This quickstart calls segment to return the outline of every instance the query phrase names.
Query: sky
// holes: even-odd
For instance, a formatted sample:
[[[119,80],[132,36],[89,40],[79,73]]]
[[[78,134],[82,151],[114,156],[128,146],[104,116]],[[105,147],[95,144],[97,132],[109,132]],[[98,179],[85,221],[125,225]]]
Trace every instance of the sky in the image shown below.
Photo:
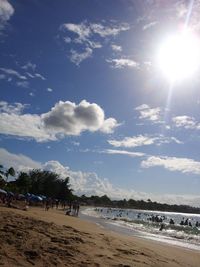
[[[189,57],[184,49],[189,38],[181,39],[175,52],[167,48],[161,63],[165,67],[164,72],[158,60],[158,53],[172,36],[178,36],[181,31],[187,27],[197,39],[200,33],[199,15],[200,11],[200,1],[118,0],[61,0],[57,1],[39,0],[20,1],[14,0],[0,0],[0,162],[7,168],[12,166],[18,171],[39,168],[57,172],[63,178],[69,176],[71,185],[77,195],[101,195],[106,194],[113,199],[140,199],[199,206],[200,202],[200,90],[200,58],[197,51],[189,44]],[[192,70],[190,62],[194,53],[195,69],[189,78],[184,76]],[[167,68],[168,59],[172,60],[180,53],[178,60]],[[178,72],[174,71],[173,66],[178,66]]]

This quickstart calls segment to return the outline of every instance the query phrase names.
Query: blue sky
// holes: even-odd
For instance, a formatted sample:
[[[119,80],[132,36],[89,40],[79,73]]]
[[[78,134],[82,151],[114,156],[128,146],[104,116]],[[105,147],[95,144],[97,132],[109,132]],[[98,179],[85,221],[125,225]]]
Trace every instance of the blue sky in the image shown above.
[[[32,0],[28,1],[0,0],[0,133],[0,158],[4,166],[13,166],[18,170],[34,168],[45,168],[59,173],[62,177],[70,176],[72,186],[77,194],[106,194],[113,198],[140,198],[166,202],[184,203],[199,205],[200,171],[200,141],[199,134],[200,128],[199,115],[200,107],[199,78],[198,71],[191,77],[171,83],[159,68],[156,59],[159,48],[166,36],[179,31],[186,21],[198,37],[200,26],[198,19],[200,9],[200,1],[193,1],[193,6],[187,1],[169,1],[165,4],[161,1],[99,1],[46,1]]]

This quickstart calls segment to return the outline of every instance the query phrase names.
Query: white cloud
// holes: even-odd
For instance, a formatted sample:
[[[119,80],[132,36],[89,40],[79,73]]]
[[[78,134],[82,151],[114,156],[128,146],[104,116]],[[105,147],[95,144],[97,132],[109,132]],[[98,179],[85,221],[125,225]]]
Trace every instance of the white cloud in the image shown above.
[[[187,116],[175,116],[177,117],[173,117],[172,120],[175,124],[175,126],[180,128],[181,127],[182,127],[186,129],[200,129],[200,125],[193,117]]]
[[[63,178],[70,177],[70,183],[73,189],[75,194],[82,195],[84,194],[88,196],[97,195],[101,196],[106,194],[113,199],[122,199],[126,198],[127,200],[131,198],[136,199],[141,199],[146,200],[150,198],[153,201],[157,201],[162,203],[179,204],[187,204],[195,206],[198,206],[200,201],[200,197],[195,195],[180,195],[162,194],[162,195],[136,191],[130,188],[129,189],[121,188],[115,186],[107,179],[100,178],[95,172],[90,172],[74,171],[69,168],[71,167],[64,166],[57,161],[49,161],[43,165],[43,168],[53,171],[59,174]]]
[[[100,129],[103,133],[113,133],[114,129],[122,124],[118,123],[116,119],[112,118],[107,118],[109,119],[104,120],[104,122]]]
[[[121,52],[122,51],[122,47],[118,45],[112,44],[111,47],[113,51],[117,52]]]
[[[23,75],[22,75],[18,72],[12,69],[2,68],[0,68],[0,70],[6,74],[6,75],[10,77],[13,76],[17,77],[19,79],[24,80],[28,79]]]
[[[80,144],[80,142],[74,141],[70,142],[75,146],[79,146]]]
[[[0,133],[6,135],[11,135],[21,137],[25,137],[37,140],[39,142],[50,140],[56,140],[56,138],[54,134],[47,131],[44,126],[40,116],[35,114],[25,114],[21,115],[17,114],[0,113]]]
[[[103,150],[98,153],[113,154],[125,155],[133,157],[140,157],[145,156],[145,154],[140,152],[132,152],[124,150],[110,149],[105,149],[107,150]]]
[[[70,48],[70,60],[77,65],[78,65],[84,60],[92,55],[94,49],[102,48],[105,43],[108,43],[108,38],[112,38],[118,35],[122,32],[130,29],[129,25],[125,23],[108,25],[104,25],[101,23],[88,23],[86,20],[78,24],[70,23],[61,24],[60,28],[61,32],[64,36],[62,37],[65,43],[69,44],[73,44],[81,46],[81,50]],[[120,51],[120,46],[113,45],[113,49]],[[107,42],[103,42],[106,37]],[[81,52],[79,51],[84,51],[85,52]]]
[[[105,119],[105,115],[103,109],[95,103],[90,103],[84,100],[77,105],[69,101],[63,102],[61,101],[56,104],[49,112],[41,114],[19,114],[20,112],[17,113],[16,110],[22,110],[23,105],[18,104],[12,105],[6,104],[8,103],[3,101],[0,116],[0,133],[8,135],[12,135],[16,136],[32,138],[39,142],[50,140],[55,140],[62,137],[69,135],[80,135],[84,131],[92,131],[90,132],[100,131],[106,133],[110,133],[119,125],[115,119],[111,118]]]
[[[169,137],[162,135],[155,136],[141,135],[136,135],[138,136],[129,137],[125,137],[125,138],[121,140],[117,140],[113,139],[114,140],[108,140],[108,143],[115,147],[120,147],[131,148],[148,145],[157,144],[157,145],[166,144],[173,142],[178,144],[182,144],[183,142],[174,137]]]
[[[157,167],[159,166],[169,170],[172,171],[179,171],[183,173],[187,173],[200,174],[200,162],[198,161],[194,161],[193,159],[185,158],[170,157],[164,156],[151,156],[141,162],[141,166],[144,168]]]
[[[145,104],[143,104],[135,108],[135,110],[139,111],[140,115],[139,117],[141,120],[145,119],[143,120],[148,120],[155,123],[159,123],[163,122],[161,120],[161,108],[157,107],[155,108],[151,108],[147,105]]]
[[[71,52],[70,58],[71,62],[72,62],[78,66],[79,64],[80,66],[80,63],[86,59],[91,57],[93,52],[93,50],[91,48],[87,47],[86,47],[85,51],[81,53],[81,52],[76,51],[72,49]]]
[[[42,75],[38,73],[34,73],[26,72],[26,75],[31,78],[33,79],[36,78],[40,78],[42,80],[46,80],[46,78]]]
[[[34,74],[36,78],[40,78],[42,80],[46,80],[46,78],[42,75],[38,73],[36,73]]]
[[[82,22],[84,23],[76,24],[70,23],[66,23],[62,25],[61,26],[61,30],[67,30],[76,34],[77,35],[79,36],[75,39],[77,43],[78,42],[81,43],[87,40],[87,39],[91,34],[91,30],[89,26],[86,23]]]
[[[78,36],[78,37],[75,38],[75,42],[79,42],[81,43],[87,41],[88,41],[89,37],[94,36],[94,34],[96,34],[103,38],[110,36],[115,36],[119,34],[120,32],[129,30],[130,28],[130,26],[126,23],[118,24],[120,25],[104,26],[103,24],[97,23],[91,23],[83,22],[79,24],[67,23],[61,25],[60,29],[62,30],[66,30],[70,32],[72,32]]]
[[[33,160],[30,158],[22,154],[16,154],[8,152],[6,149],[2,148],[0,148],[0,156],[1,160],[0,161],[3,166],[7,168],[11,167],[11,166],[17,171],[27,170],[30,169],[41,168],[42,166],[42,164]]]
[[[115,59],[105,60],[109,63],[110,63],[112,68],[114,68],[121,69],[126,67],[133,68],[137,68],[139,67],[139,63],[136,62],[136,61],[129,59],[123,58],[119,58],[121,59]]]
[[[4,29],[11,16],[14,14],[14,9],[12,5],[6,0],[0,0],[0,31]]]
[[[156,137],[152,137],[140,135],[136,136],[130,137],[125,137],[124,139],[120,140],[108,140],[108,143],[115,147],[122,147],[131,148],[141,146],[154,144],[154,143],[157,139]]]
[[[143,105],[140,105],[134,109],[139,111],[141,110],[148,109],[150,108],[149,105],[145,104],[141,104]]]
[[[118,35],[120,32],[129,30],[130,28],[130,26],[128,24],[124,23],[122,24],[121,24],[117,26],[104,26],[101,24],[90,24],[90,26],[93,32],[101,36],[101,37],[114,36]]]
[[[0,148],[0,152],[1,164],[8,168],[8,167],[12,166],[18,171],[26,171],[30,169],[44,169],[52,171],[57,173],[63,178],[70,177],[70,183],[73,189],[75,194],[80,195],[84,194],[88,196],[95,195],[101,196],[106,194],[113,199],[122,199],[126,198],[127,200],[131,198],[136,199],[141,199],[146,200],[150,198],[153,201],[158,201],[163,203],[180,204],[187,204],[195,206],[198,206],[200,201],[200,197],[193,195],[178,195],[162,194],[162,195],[136,191],[130,188],[127,189],[123,188],[119,188],[113,185],[108,179],[104,179],[100,177],[94,172],[89,172],[77,171],[71,170],[71,168],[63,165],[59,162],[55,160],[49,161],[43,164],[39,162],[35,161],[28,157],[22,154],[16,154],[8,152],[6,149]]]
[[[70,177],[70,183],[76,194],[80,195],[84,194],[89,196],[90,195],[100,195],[108,194],[113,193],[111,194],[116,194],[115,190],[112,185],[107,179],[103,179],[99,178],[97,174],[93,172],[72,171],[69,167],[65,166],[64,166],[57,161],[50,161],[45,164],[44,163],[44,168],[57,173],[63,178]]]
[[[36,67],[36,64],[32,63],[29,61],[30,62],[26,62],[28,63],[23,66],[22,65],[22,69],[29,70],[29,69],[33,71],[35,71]]]
[[[13,114],[11,113],[16,114],[21,114],[25,107],[26,109],[26,107],[30,105],[18,103],[14,103],[13,105],[11,104],[9,104],[5,101],[0,101],[0,112],[2,113]]]
[[[149,23],[144,25],[143,28],[144,31],[156,25],[157,24],[159,23],[156,21],[153,22],[151,22]]]
[[[116,120],[112,118],[105,119],[104,112],[101,107],[96,104],[95,103],[91,104],[85,100],[83,100],[77,105],[69,101],[63,102],[61,101],[54,106],[51,111],[47,113],[42,115],[43,120],[47,128],[57,132],[62,133],[66,135],[79,135],[83,131],[88,130],[92,132],[99,130],[103,132],[111,132],[118,125]]]
[[[52,92],[54,90],[51,88],[47,88],[48,93],[49,92]]]
[[[18,87],[27,88],[29,87],[29,82],[27,81],[17,81],[16,84]]]

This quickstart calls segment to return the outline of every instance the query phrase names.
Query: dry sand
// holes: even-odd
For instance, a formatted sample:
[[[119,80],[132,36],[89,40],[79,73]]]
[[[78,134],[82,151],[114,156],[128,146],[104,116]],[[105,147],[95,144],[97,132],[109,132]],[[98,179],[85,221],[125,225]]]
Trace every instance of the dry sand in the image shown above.
[[[188,266],[193,267],[200,267],[200,252],[175,247],[133,237],[124,236],[101,228],[95,224],[81,220],[81,219],[69,216],[65,216],[62,211],[53,210],[45,211],[40,208],[31,208],[27,211],[23,211],[4,207],[0,207],[0,266],[19,266],[78,266],[82,267],[87,266],[116,266],[120,267],[131,266],[137,267],[141,266],[180,267]]]

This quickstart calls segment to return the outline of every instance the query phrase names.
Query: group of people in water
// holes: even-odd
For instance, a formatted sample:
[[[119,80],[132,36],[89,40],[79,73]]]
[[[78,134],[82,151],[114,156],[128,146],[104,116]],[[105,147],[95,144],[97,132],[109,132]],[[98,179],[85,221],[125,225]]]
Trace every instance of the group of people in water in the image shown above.
[[[134,216],[136,220],[140,220],[147,221],[154,223],[159,223],[160,227],[160,229],[158,230],[162,231],[165,227],[164,221],[170,225],[178,225],[178,223],[172,218],[168,218],[167,216],[163,215],[157,215],[145,213],[137,213],[136,216]],[[131,211],[130,210],[122,209],[117,209],[107,208],[105,209],[101,208],[97,208],[94,210],[100,213],[109,218],[113,219],[118,218],[129,217]],[[200,227],[200,223],[197,219],[196,221],[192,219],[186,218],[185,220],[184,216],[179,224],[179,225],[183,226],[196,227]],[[133,217],[131,214],[130,218]]]

